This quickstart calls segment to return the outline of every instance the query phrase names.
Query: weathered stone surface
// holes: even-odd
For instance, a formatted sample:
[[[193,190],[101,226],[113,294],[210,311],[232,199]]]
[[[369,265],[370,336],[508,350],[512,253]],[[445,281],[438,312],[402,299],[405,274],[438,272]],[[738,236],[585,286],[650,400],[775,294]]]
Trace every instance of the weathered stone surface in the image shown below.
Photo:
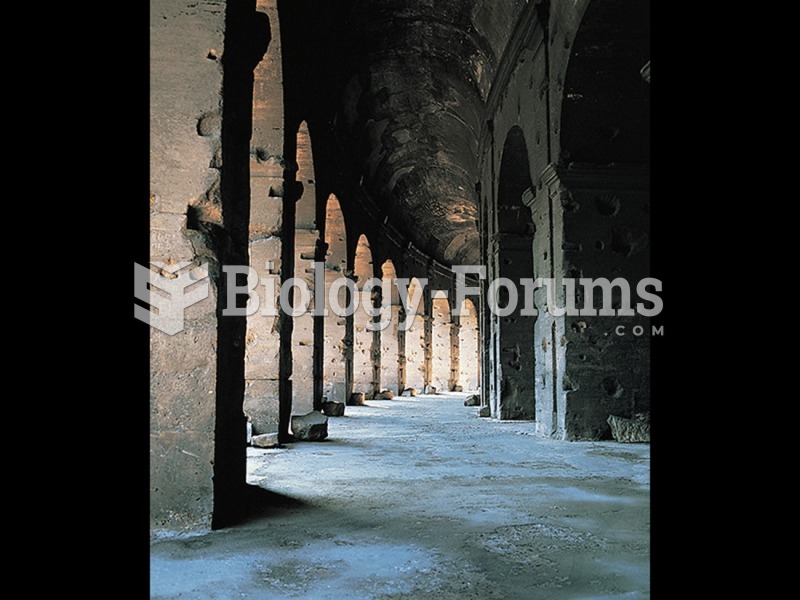
[[[481,408],[479,412],[479,416],[483,418],[487,418],[491,417],[491,409],[489,406],[485,406]]]
[[[219,109],[222,99],[222,71],[205,58],[209,48],[222,46],[225,36],[225,11],[186,10],[185,2],[166,0],[151,4],[149,53],[153,66],[149,78],[150,155],[149,177],[151,242],[150,257],[151,261],[180,263],[188,260],[198,264],[218,257],[208,249],[200,232],[188,228],[187,207],[218,187],[220,171],[210,166],[219,147],[219,139],[199,135],[197,120]],[[219,498],[214,490],[215,467],[229,458],[224,449],[215,457],[217,416],[218,346],[221,342],[218,334],[216,286],[211,284],[207,298],[184,310],[183,331],[171,336],[152,328],[150,334],[150,530],[202,530],[210,527],[214,504]],[[220,436],[243,447],[244,426],[222,431]],[[203,133],[210,133],[211,127],[203,127]]]
[[[252,423],[254,435],[277,432],[279,421],[279,381],[256,379],[250,381],[246,381],[243,408],[245,415]]]
[[[464,400],[464,406],[472,407],[476,406],[480,406],[481,403],[480,396],[476,395],[471,395]]]
[[[365,394],[362,392],[355,392],[350,395],[347,402],[347,405],[352,406],[363,406],[365,403]]]
[[[262,448],[275,448],[279,446],[279,441],[277,432],[270,434],[265,434],[254,436],[251,441],[252,446]]]
[[[612,435],[616,441],[624,443],[641,443],[650,442],[650,425],[648,421],[643,419],[629,419],[612,415],[608,417],[607,421],[611,427]]]
[[[417,395],[417,390],[414,388],[407,388],[402,392],[402,396],[405,397],[416,397]]]
[[[247,421],[246,426],[246,436],[247,444],[251,444],[253,436],[252,429],[252,423],[249,421]]]
[[[331,401],[333,402],[322,402],[322,413],[330,417],[340,417],[344,416],[345,412],[345,403],[340,402]]]
[[[293,416],[291,419],[291,427],[293,435],[297,440],[306,441],[322,441],[328,437],[328,417],[317,411],[313,411],[305,415],[299,416]]]

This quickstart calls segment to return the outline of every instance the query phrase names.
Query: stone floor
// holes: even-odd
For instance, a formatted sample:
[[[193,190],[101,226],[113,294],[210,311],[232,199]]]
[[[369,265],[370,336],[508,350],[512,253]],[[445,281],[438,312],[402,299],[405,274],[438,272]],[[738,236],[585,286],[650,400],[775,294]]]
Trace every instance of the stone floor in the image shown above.
[[[248,481],[287,498],[271,515],[240,526],[203,535],[157,540],[151,544],[151,598],[308,600],[471,599],[585,599],[649,597],[650,445],[625,445],[612,442],[559,442],[535,437],[533,422],[495,422],[477,417],[478,408],[463,407],[464,394],[370,401],[366,407],[347,407],[347,416],[329,420],[329,441],[293,444],[276,450],[248,449]]]

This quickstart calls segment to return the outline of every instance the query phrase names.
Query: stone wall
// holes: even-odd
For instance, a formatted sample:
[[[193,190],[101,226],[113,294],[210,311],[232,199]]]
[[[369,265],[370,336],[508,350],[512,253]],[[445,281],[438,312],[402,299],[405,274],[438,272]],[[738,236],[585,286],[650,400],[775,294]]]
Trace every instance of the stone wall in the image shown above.
[[[209,297],[185,311],[185,329],[173,336],[151,329],[151,430],[150,521],[152,530],[210,528],[213,509],[213,477],[217,355],[217,284],[219,266],[215,250],[201,232],[188,226],[189,206],[200,207],[205,219],[221,225],[221,209],[219,200],[221,137],[222,75],[219,59],[223,51],[225,24],[224,3],[194,3],[178,0],[151,2],[150,150],[151,154],[151,261],[172,264],[190,262],[200,264],[208,261],[213,271]]]

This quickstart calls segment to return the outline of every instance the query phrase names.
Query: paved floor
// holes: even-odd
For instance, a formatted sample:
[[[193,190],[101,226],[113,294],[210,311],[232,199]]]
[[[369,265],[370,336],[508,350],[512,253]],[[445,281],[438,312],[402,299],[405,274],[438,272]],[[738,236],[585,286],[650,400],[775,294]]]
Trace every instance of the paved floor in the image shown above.
[[[329,440],[319,443],[299,443],[275,450],[248,449],[248,481],[294,500],[270,516],[234,528],[198,536],[160,540],[151,545],[151,598],[308,600],[473,599],[585,599],[649,597],[649,446],[598,442],[568,443],[535,438],[531,422],[499,422],[477,418],[477,408],[463,407],[464,394],[371,401],[364,407],[347,407],[347,416],[329,420]]]

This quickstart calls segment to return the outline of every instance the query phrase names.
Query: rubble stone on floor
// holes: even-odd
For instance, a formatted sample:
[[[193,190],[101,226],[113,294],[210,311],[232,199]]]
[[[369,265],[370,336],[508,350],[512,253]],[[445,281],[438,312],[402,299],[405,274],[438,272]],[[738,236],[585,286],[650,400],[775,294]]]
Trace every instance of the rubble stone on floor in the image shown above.
[[[481,402],[480,396],[476,395],[471,395],[464,400],[464,406],[473,407],[480,406]]]
[[[643,443],[650,442],[650,426],[649,422],[643,419],[629,419],[612,415],[608,417],[607,421],[611,427],[612,436],[616,441],[624,443]]]
[[[354,392],[349,396],[347,403],[348,406],[363,406],[365,403],[365,394],[362,392]]]
[[[251,440],[251,445],[255,447],[264,448],[275,448],[279,446],[279,441],[277,432],[270,434],[265,434],[253,436]]]
[[[341,402],[322,402],[322,411],[326,416],[333,417],[340,417],[344,416],[345,412],[345,404]]]
[[[291,417],[291,424],[292,432],[295,438],[300,441],[322,441],[328,437],[328,417],[317,411],[313,411],[305,415]]]

